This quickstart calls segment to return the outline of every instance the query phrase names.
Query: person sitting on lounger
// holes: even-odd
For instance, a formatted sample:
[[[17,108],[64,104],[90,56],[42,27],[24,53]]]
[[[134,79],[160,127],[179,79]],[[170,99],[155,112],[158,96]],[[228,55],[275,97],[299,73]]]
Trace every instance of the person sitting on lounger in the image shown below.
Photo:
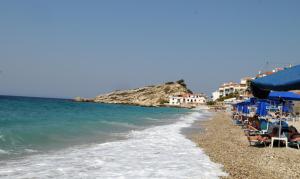
[[[300,134],[294,126],[290,126],[288,130],[288,139],[291,143],[292,142],[300,141]]]
[[[278,127],[274,127],[272,130],[272,132],[268,134],[264,134],[252,136],[248,136],[248,140],[252,140],[250,141],[256,140],[261,142],[265,142],[273,137],[274,137],[278,136],[279,132],[279,128]]]
[[[260,130],[260,122],[258,118],[258,115],[257,114],[252,117],[250,117],[248,121],[249,123],[247,127],[249,129],[255,131]]]

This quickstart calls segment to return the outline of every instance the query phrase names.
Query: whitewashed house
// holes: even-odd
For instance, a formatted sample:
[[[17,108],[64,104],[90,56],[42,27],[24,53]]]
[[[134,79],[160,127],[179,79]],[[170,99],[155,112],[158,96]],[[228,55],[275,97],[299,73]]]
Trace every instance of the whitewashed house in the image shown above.
[[[185,95],[171,96],[169,98],[169,104],[172,105],[177,105],[194,104],[196,105],[201,104],[205,104],[207,101],[206,97],[205,97],[201,94],[183,94]]]
[[[169,99],[169,104],[172,105],[180,105],[182,103],[183,99],[183,97],[179,96],[170,96]]]
[[[220,92],[218,90],[212,93],[212,100],[215,101],[220,98]]]

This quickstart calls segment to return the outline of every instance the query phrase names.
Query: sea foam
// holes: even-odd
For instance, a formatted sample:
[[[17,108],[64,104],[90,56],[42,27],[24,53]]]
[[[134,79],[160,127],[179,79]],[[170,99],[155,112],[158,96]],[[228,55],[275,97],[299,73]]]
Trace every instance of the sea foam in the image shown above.
[[[198,112],[194,112],[181,118],[175,123],[167,125],[153,127],[140,131],[132,131],[129,135],[127,140],[98,144],[94,144],[90,146],[76,147],[46,154],[40,154],[29,156],[23,159],[0,162],[0,177],[3,178],[96,178],[106,179],[127,178],[133,179],[154,178],[190,179],[195,178],[216,178],[227,175],[222,170],[222,166],[212,162],[206,154],[191,141],[186,138],[180,132],[182,128],[188,127],[196,120],[201,119],[202,114]]]

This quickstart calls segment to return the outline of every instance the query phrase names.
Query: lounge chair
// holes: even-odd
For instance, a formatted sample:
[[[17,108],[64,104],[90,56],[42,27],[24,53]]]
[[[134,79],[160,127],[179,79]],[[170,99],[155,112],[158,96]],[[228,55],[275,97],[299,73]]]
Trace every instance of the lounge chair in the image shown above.
[[[300,141],[295,141],[291,142],[288,142],[288,145],[292,147],[298,147],[296,148],[300,149]]]
[[[266,134],[268,131],[268,129],[271,124],[265,119],[260,119],[259,121],[259,125],[258,123],[259,127],[257,128],[253,127],[255,126],[249,125],[248,124],[247,129],[244,129],[245,136],[246,135],[255,135]]]
[[[256,136],[247,136],[248,141],[250,146],[255,146],[264,144],[263,145],[266,147],[269,143],[270,145],[271,141],[268,137],[268,139],[258,140],[260,139],[256,138]]]
[[[289,146],[295,147],[293,146],[296,146],[299,150],[300,148],[300,134],[294,126],[290,126],[288,129],[288,136]]]
[[[271,143],[271,138],[275,136],[278,136],[279,129],[276,127],[275,126],[272,130],[272,132],[268,134],[251,135],[247,135],[247,138],[250,146],[261,144],[264,144],[266,146]]]

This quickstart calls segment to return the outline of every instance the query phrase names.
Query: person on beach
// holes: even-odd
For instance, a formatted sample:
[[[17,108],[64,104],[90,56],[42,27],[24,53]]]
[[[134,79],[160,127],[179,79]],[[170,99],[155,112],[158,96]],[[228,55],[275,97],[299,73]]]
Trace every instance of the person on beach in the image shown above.
[[[275,137],[279,135],[279,129],[278,127],[274,127],[272,130],[272,132],[268,134],[264,134],[252,136],[247,136],[249,141],[250,139],[251,141],[256,140],[262,142],[266,142],[272,138],[273,137]]]
[[[300,134],[294,126],[290,126],[288,130],[288,140],[291,142],[295,142],[300,141]]]
[[[260,130],[260,122],[258,118],[258,116],[256,113],[253,117],[249,117],[248,119],[248,123],[249,123],[247,126],[248,129],[253,130],[255,131]]]

